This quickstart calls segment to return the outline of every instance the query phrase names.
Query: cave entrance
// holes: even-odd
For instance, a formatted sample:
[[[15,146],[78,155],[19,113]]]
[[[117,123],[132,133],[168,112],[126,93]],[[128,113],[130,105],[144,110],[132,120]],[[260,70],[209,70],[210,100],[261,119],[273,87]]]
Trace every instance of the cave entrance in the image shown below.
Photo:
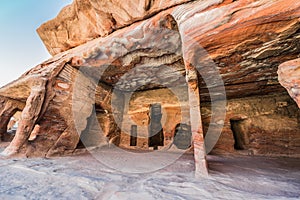
[[[120,144],[122,148],[127,149],[149,151],[147,150],[167,149],[173,142],[176,125],[181,123],[184,124],[190,124],[190,116],[188,104],[188,89],[184,86],[174,88],[156,88],[148,90],[138,90],[132,93],[125,93],[125,100],[123,116],[121,131],[121,140]]]
[[[22,113],[18,110],[13,110],[10,114],[9,113],[3,123],[3,130],[1,130],[1,141],[6,142],[11,142],[13,139],[16,133],[16,131],[18,127],[18,122],[20,118],[21,114]]]
[[[201,123],[201,116],[199,104],[200,100],[199,94],[198,79],[195,66],[189,62],[195,58],[183,54],[187,53],[183,47],[182,41],[187,42],[187,38],[182,39],[176,21],[171,15],[167,15],[156,23],[150,22],[146,32],[145,29],[137,29],[130,38],[123,38],[130,41],[124,43],[118,40],[107,46],[107,51],[103,51],[102,48],[95,48],[93,55],[87,63],[87,67],[82,75],[92,76],[92,81],[80,82],[89,85],[86,93],[89,94],[89,90],[95,91],[95,98],[86,95],[89,102],[93,102],[103,108],[104,112],[99,121],[105,137],[110,140],[117,137],[119,140],[116,145],[125,149],[144,150],[148,151],[149,147],[155,149],[165,146],[162,150],[174,150],[182,152],[172,146],[174,135],[174,129],[178,123],[196,125],[196,123]],[[200,131],[193,127],[193,138],[196,144],[195,148],[196,171],[207,170],[202,166],[206,166],[206,161],[204,155],[204,146],[203,136]],[[81,106],[78,105],[78,110],[85,109],[88,116],[91,110],[90,105],[85,106],[80,98]],[[80,126],[80,131],[86,127],[86,121],[79,116]],[[78,98],[82,97],[82,91],[78,89]],[[86,134],[82,133],[81,138],[88,135],[92,138],[92,134]],[[137,130],[135,134],[135,127],[131,125],[137,125]],[[90,125],[88,123],[86,132]],[[102,141],[100,139],[92,141]],[[189,59],[184,61],[185,57]],[[138,38],[142,39],[138,42]]]
[[[162,117],[161,108],[161,104],[157,103],[155,104],[151,104],[150,107],[150,115],[149,134],[149,143],[148,141],[149,147],[153,147],[154,150],[158,150],[158,146],[164,146],[164,137],[162,125],[161,121]]]
[[[120,134],[118,133],[119,129],[117,128],[116,127],[114,120],[111,113],[108,113],[108,111],[104,109],[101,105],[97,104],[93,105],[93,109],[91,114],[87,120],[87,124],[85,129],[82,132],[80,136],[80,141],[77,147],[78,148],[82,148],[98,146],[98,147],[102,146],[106,146],[112,144],[118,145],[118,137],[115,137]]]
[[[192,135],[191,126],[187,124],[181,123],[182,124],[177,124],[175,129],[174,140],[174,145],[179,149],[185,150],[191,147],[192,139]]]
[[[246,123],[246,120],[244,119],[230,119],[230,123],[232,132],[233,133],[234,141],[234,149],[237,150],[246,150],[248,149],[249,139]]]

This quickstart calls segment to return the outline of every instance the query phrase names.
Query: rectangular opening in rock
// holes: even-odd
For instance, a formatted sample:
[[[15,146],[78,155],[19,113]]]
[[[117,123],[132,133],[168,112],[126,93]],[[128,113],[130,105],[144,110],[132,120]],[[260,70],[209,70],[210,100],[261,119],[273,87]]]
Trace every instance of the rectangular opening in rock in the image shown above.
[[[230,119],[231,128],[234,138],[234,149],[239,150],[246,150],[247,148],[247,144],[249,144],[249,137],[244,126],[244,119]]]
[[[149,135],[149,147],[153,147],[154,151],[158,149],[158,146],[164,146],[164,139],[163,130],[161,122],[162,117],[161,108],[161,104],[155,103],[157,104],[151,104],[150,107],[150,116]]]
[[[131,128],[130,144],[130,146],[137,146],[137,125],[132,125]]]

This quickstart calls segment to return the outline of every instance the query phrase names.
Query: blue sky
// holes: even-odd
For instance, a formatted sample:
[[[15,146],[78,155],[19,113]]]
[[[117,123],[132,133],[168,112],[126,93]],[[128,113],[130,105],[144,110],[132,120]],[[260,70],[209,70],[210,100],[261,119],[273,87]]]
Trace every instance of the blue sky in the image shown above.
[[[47,59],[51,57],[44,46],[36,31],[37,28],[43,23],[55,17],[63,7],[71,3],[73,1],[71,0],[0,0],[0,78],[0,87],[16,79],[26,71]]]

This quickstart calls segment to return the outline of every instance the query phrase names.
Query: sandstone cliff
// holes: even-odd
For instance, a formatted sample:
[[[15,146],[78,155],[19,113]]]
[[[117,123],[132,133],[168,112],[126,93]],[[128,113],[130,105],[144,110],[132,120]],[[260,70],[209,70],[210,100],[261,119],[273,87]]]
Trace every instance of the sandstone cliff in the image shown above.
[[[44,24],[37,30],[46,47],[52,55],[62,52],[75,47],[99,37],[103,37],[109,35],[114,31],[132,24],[135,22],[146,19],[162,11],[180,4],[183,4],[192,0],[160,0],[156,1],[152,0],[132,0],[128,1],[114,0],[113,1],[109,0],[75,0],[72,4],[64,8],[56,18]]]

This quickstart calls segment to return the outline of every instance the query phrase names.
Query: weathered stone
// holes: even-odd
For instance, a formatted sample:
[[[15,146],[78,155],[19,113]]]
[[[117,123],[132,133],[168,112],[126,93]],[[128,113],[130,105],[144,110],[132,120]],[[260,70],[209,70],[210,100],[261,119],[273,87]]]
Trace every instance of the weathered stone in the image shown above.
[[[15,139],[3,154],[8,155],[18,152],[22,153],[24,149],[19,149],[25,144],[26,156],[37,155],[57,155],[74,151],[78,144],[81,133],[87,128],[88,120],[93,113],[93,109],[94,105],[99,106],[106,114],[111,115],[100,119],[105,137],[112,139],[117,143],[118,129],[114,122],[116,120],[111,117],[113,113],[122,113],[122,111],[114,110],[110,104],[114,85],[119,81],[106,78],[113,76],[117,73],[122,75],[135,66],[135,61],[129,57],[137,56],[134,52],[123,57],[118,46],[119,41],[117,41],[111,37],[110,43],[105,37],[104,41],[94,41],[88,44],[80,50],[75,49],[66,53],[58,55],[24,74],[20,79],[2,88],[1,89],[1,96],[13,99],[21,103],[27,102],[22,114],[27,117],[19,126]],[[141,37],[145,40],[140,43],[145,46],[140,47],[142,52],[145,47],[155,47],[147,42],[153,40],[154,36],[151,32],[147,33],[138,27],[146,28],[147,26],[155,31],[159,30],[164,27],[169,19],[160,17],[158,17],[162,22],[158,25],[154,24],[157,20],[150,21],[146,24],[141,24],[135,25],[128,31],[121,32],[119,38],[124,34],[131,34],[135,37],[125,41],[124,45],[128,48],[128,52],[136,49],[130,40],[136,40]],[[154,66],[176,63],[178,59],[163,59],[164,55],[169,56],[168,48],[160,50],[153,49],[149,52],[145,52],[139,57],[153,59]],[[35,90],[43,80],[47,80],[44,87],[47,92],[43,98],[38,98],[36,102],[29,99],[35,99],[35,92],[43,90]],[[39,133],[36,139],[27,144],[27,140],[36,122],[40,125]],[[171,42],[167,39],[165,45],[171,46],[170,50],[180,51],[180,44]],[[116,89],[123,90],[125,84],[131,80],[124,80],[124,84],[115,85]],[[125,66],[120,66],[117,61],[118,58],[123,64],[129,58],[131,61]],[[113,72],[110,68],[106,69],[105,66],[111,63],[116,63]],[[172,29],[168,29],[160,34],[168,33],[171,37],[174,33],[166,31]],[[110,51],[104,51],[97,47],[104,47]],[[135,33],[133,28],[137,28],[140,32]],[[88,55],[85,60],[81,55]],[[108,56],[98,57],[102,54],[106,54]],[[73,118],[69,117],[73,112]],[[111,46],[117,45],[114,49]],[[154,57],[158,57],[156,62]],[[138,77],[138,80],[144,80]],[[32,120],[28,122],[27,118]],[[42,103],[43,107],[39,108]]]
[[[227,100],[226,113],[223,129],[218,141],[212,152],[215,154],[235,154],[279,156],[299,157],[300,153],[300,135],[299,137],[300,128],[299,124],[300,120],[300,114],[299,109],[294,101],[289,96],[286,92],[281,94],[277,94],[257,96],[233,99]],[[211,124],[211,105],[207,102],[202,102],[201,107],[201,111],[203,123],[204,134],[210,134],[214,135],[218,133],[216,129],[217,124]],[[235,148],[236,138],[234,138],[234,131],[238,131],[242,134],[243,144],[243,148]],[[217,105],[217,110],[223,110],[222,105]],[[237,126],[238,130],[237,130],[232,126]],[[208,133],[208,127],[212,130]]]
[[[37,31],[43,41],[49,52],[53,55],[67,50],[85,43],[99,37],[103,37],[109,35],[114,31],[132,24],[133,23],[148,18],[153,15],[168,8],[191,1],[192,0],[160,0],[156,1],[150,0],[129,0],[125,1],[119,0],[75,0],[72,4],[64,8],[56,18],[42,25]]]
[[[46,90],[45,91],[46,80],[44,79],[37,79],[39,80],[34,80],[35,85],[31,88],[31,92],[26,102],[26,104],[22,112],[21,119],[20,119],[18,128],[16,134],[14,138],[10,144],[1,154],[7,156],[13,155],[13,154],[17,153],[20,149],[26,142],[29,138],[30,134],[34,128],[36,122],[39,117],[44,102]]]
[[[294,59],[296,60],[289,61],[284,63],[279,66],[278,71],[278,78],[281,85],[286,88],[291,97],[295,100],[298,105],[299,109],[300,107],[300,59]]]
[[[189,112],[187,88],[182,86],[181,88],[172,89],[165,88],[153,90],[139,91],[135,92],[131,95],[126,93],[125,96],[126,102],[124,109],[124,116],[122,124],[121,143],[120,142],[121,147],[125,148],[129,148],[148,149],[149,147],[148,139],[149,135],[148,133],[148,129],[150,122],[150,105],[159,102],[162,107],[162,125],[164,137],[164,146],[166,147],[172,144],[175,133],[176,125],[180,123],[189,124]],[[130,142],[130,135],[129,135],[132,125],[137,125],[137,144],[134,148],[129,146]]]
[[[174,144],[177,148],[181,149],[185,149],[183,150],[190,148],[192,143],[192,134],[191,127],[189,125],[185,124],[177,124],[175,128],[174,139]]]
[[[19,103],[15,101],[9,101],[9,100],[4,98],[0,100],[1,108],[1,113],[0,124],[0,139],[2,140],[3,135],[6,134],[8,127],[9,129],[8,125],[12,116],[17,112],[17,110],[21,108],[20,103]]]
[[[279,1],[255,0],[223,1],[219,0],[207,1],[155,1],[120,2],[114,11],[111,6],[119,1],[78,1],[63,10],[56,20],[50,22],[40,28],[39,32],[50,52],[57,55],[27,72],[17,80],[0,89],[0,126],[1,134],[5,134],[8,121],[15,111],[22,110],[22,118],[15,137],[3,154],[10,155],[17,153],[28,156],[49,156],[73,153],[82,143],[86,146],[101,146],[110,143],[130,149],[130,132],[132,125],[137,125],[137,148],[148,149],[148,139],[139,139],[140,132],[147,134],[149,122],[149,104],[161,103],[163,111],[162,122],[164,121],[164,113],[168,113],[168,119],[163,123],[164,145],[171,145],[176,125],[182,123],[191,126],[192,140],[197,174],[206,175],[207,169],[205,156],[219,139],[214,152],[235,152],[232,126],[230,120],[247,120],[247,122],[239,125],[238,130],[243,132],[244,147],[255,154],[265,155],[271,152],[278,155],[300,155],[297,149],[299,145],[299,112],[291,102],[277,80],[276,70],[281,63],[298,58],[300,51],[299,43],[300,31],[300,4],[298,0]],[[32,130],[36,136],[32,141],[28,142]],[[290,135],[287,139],[283,134],[288,130]],[[226,95],[230,104],[225,108]],[[33,130],[38,123],[39,129]],[[159,103],[159,97],[165,98]],[[255,100],[248,100],[249,96]]]
[[[283,0],[274,1],[264,0],[251,0],[227,1],[213,0],[215,1],[197,1],[179,6],[172,12],[181,30],[181,35],[188,38],[189,44],[185,44],[185,48],[190,49],[187,45],[200,45],[204,50],[197,53],[198,58],[202,60],[200,73],[204,81],[200,84],[202,100],[209,100],[209,95],[213,95],[212,92],[218,94],[218,87],[217,78],[221,77],[225,85],[227,98],[247,97],[247,96],[271,94],[276,92],[280,93],[284,90],[278,82],[276,72],[279,64],[298,57],[300,50],[299,42],[300,36],[300,24],[299,20],[300,14],[300,2],[296,0],[291,0],[287,1]],[[214,63],[207,61],[207,53],[212,60]],[[190,54],[197,52],[190,50]],[[209,92],[207,88],[211,89]]]

